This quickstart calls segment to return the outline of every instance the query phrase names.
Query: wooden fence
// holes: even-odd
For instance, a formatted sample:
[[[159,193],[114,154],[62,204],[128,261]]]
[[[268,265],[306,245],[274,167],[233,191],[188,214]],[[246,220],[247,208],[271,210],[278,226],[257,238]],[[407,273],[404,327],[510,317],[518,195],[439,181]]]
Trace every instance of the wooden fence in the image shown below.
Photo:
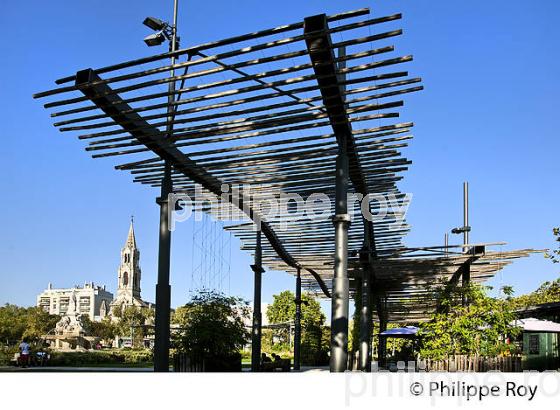
[[[522,372],[522,360],[520,355],[492,357],[460,355],[454,355],[442,360],[418,359],[416,363],[417,371],[438,372],[485,372],[490,371],[513,372]]]
[[[203,357],[195,355],[191,353],[177,352],[173,358],[173,366],[174,372],[242,372],[242,359],[241,354],[236,354],[225,356],[217,356]]]

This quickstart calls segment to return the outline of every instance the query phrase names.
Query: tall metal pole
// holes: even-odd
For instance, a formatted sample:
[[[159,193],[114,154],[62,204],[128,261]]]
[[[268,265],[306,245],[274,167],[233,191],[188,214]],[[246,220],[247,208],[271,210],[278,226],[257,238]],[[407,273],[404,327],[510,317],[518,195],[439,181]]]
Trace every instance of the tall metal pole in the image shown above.
[[[161,187],[161,194],[157,201],[160,206],[159,246],[158,263],[158,281],[156,285],[156,300],[154,354],[154,372],[169,372],[170,324],[171,295],[170,274],[171,233],[169,229],[169,207],[168,196],[173,190],[170,164],[166,161],[164,167],[164,174]],[[175,82],[171,81],[168,86],[169,92],[167,112],[168,112],[167,138],[171,138],[173,131],[173,123]],[[172,52],[177,50],[177,26],[178,0],[174,0],[173,22],[171,43],[169,48]],[[175,64],[176,56],[171,56],[171,66]],[[175,70],[171,68],[169,76],[174,77]]]
[[[294,340],[294,361],[293,370],[300,370],[301,350],[301,306],[302,302],[301,293],[301,272],[299,267],[297,270],[296,283],[295,304]]]
[[[469,243],[469,228],[468,190],[468,182],[463,182],[463,224],[464,228],[463,237],[463,251],[466,252],[468,251],[467,246]],[[466,290],[470,284],[470,263],[466,262],[463,267],[462,276],[462,286],[463,288],[462,303],[465,307],[469,302],[468,297],[466,293],[465,294]]]
[[[254,273],[254,287],[253,310],[252,338],[251,369],[254,373],[260,370],[261,350],[262,315],[261,308],[261,299],[262,277],[263,270],[262,265],[261,229],[258,229],[256,239],[255,257],[254,265],[250,265]]]
[[[464,220],[463,224],[464,228],[469,227],[469,217],[468,200],[469,202],[468,195],[468,182],[464,182],[463,185],[463,220]],[[469,242],[469,230],[465,229],[463,233],[464,245],[467,245]]]
[[[331,349],[330,372],[342,372],[347,369],[348,343],[349,289],[349,282],[347,270],[348,254],[348,231],[350,223],[347,204],[348,176],[348,160],[345,143],[341,143],[339,147],[339,151],[336,161],[336,195],[335,214],[333,221],[335,228],[335,246],[334,275],[332,283],[331,340]]]

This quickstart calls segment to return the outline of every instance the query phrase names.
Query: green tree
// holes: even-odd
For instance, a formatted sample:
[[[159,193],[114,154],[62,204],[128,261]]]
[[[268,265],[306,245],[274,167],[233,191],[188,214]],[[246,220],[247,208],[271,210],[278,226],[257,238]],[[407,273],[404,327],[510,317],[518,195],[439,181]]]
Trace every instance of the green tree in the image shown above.
[[[553,263],[559,263],[560,261],[560,228],[556,227],[558,228],[553,228],[553,234],[555,242],[557,242],[557,248],[553,249],[551,253],[547,252],[545,253],[545,257],[552,260]]]
[[[514,291],[513,287],[509,285],[505,285],[500,288],[501,292],[506,298],[508,300],[512,299],[513,296],[515,292]]]
[[[50,314],[37,307],[33,307],[25,308],[10,304],[0,307],[0,340],[4,343],[12,344],[18,342],[24,337],[28,338],[32,341],[38,340],[42,336],[48,333],[55,328],[56,323],[60,320],[60,316]]]
[[[302,329],[301,350],[301,358],[302,364],[313,365],[324,364],[325,360],[328,361],[328,343],[324,344],[324,326],[325,316],[322,311],[319,303],[311,294],[302,293],[302,304],[301,325]],[[293,322],[295,318],[295,295],[290,291],[284,291],[279,294],[273,296],[273,303],[267,307],[266,315],[270,323],[280,323]],[[274,330],[287,342],[287,334],[288,328],[284,330]]]
[[[7,304],[4,306],[0,307],[0,340],[4,343],[11,344],[20,341],[27,327],[26,314],[27,316],[26,309],[12,304]]]
[[[191,301],[176,310],[173,320],[175,324],[179,325],[181,330],[173,336],[174,345],[178,350],[188,352],[197,357],[203,358],[225,356],[230,356],[239,352],[249,339],[249,333],[245,327],[245,321],[249,318],[250,314],[248,303],[243,299],[236,297],[228,297],[219,292],[211,291],[201,291],[192,297]]]
[[[42,309],[38,307],[32,307],[27,309],[26,329],[23,335],[31,340],[37,340],[53,330],[60,319],[60,316],[56,315],[52,315],[46,312]]]
[[[351,320],[349,320],[348,348],[348,352],[355,352],[359,350],[360,321],[360,316],[362,300],[362,296],[361,292],[356,291],[354,295],[354,312]],[[361,287],[361,283],[359,279],[356,286]]]
[[[295,296],[293,292],[287,290],[273,296],[273,303],[267,307],[266,315],[270,323],[286,323],[294,320],[295,316]],[[322,311],[319,302],[311,295],[304,293],[302,295],[302,308],[301,319],[302,329],[312,326],[321,326],[325,320],[325,316]]]
[[[538,289],[528,294],[522,295],[510,299],[512,307],[516,309],[524,308],[544,303],[560,302],[560,277],[552,281],[547,281],[541,284]],[[560,263],[560,244],[558,244],[557,248],[545,254],[545,257],[549,259],[554,263]],[[555,242],[560,242],[560,228],[553,228],[553,234],[555,238]]]
[[[544,303],[560,302],[560,278],[553,281],[547,281],[541,284],[538,289],[528,294],[518,296],[508,299],[513,309],[527,308],[526,307]]]
[[[520,309],[544,303],[560,302],[560,277],[552,281],[547,281],[541,284],[538,289],[527,294],[509,298],[511,305],[514,309]],[[545,257],[549,259],[554,263],[560,263],[560,244],[558,244],[557,248],[545,254]],[[560,242],[560,228],[553,228],[553,234],[555,238],[555,242]]]
[[[473,283],[465,289],[458,287],[454,289],[441,291],[436,295],[440,297],[440,309],[431,315],[431,320],[420,325],[419,335],[420,339],[420,355],[425,358],[439,359],[454,354],[475,354],[489,356],[494,356],[511,352],[515,349],[515,345],[507,343],[507,338],[516,336],[521,330],[512,325],[515,315],[510,304],[506,300],[489,297],[486,293],[487,289]],[[464,306],[460,303],[464,295],[470,302]]]
[[[118,320],[115,324],[114,331],[109,326],[105,329],[108,333],[113,332],[114,335],[129,337],[133,337],[132,347],[141,346],[144,339],[151,331],[151,325],[153,321],[154,311],[151,309],[132,306],[128,306],[124,310],[118,309],[113,311],[114,315],[117,314]]]
[[[118,326],[108,317],[103,318],[100,322],[91,321],[87,315],[83,315],[82,322],[87,335],[97,337],[104,341],[108,342],[112,340],[117,336],[118,332]]]

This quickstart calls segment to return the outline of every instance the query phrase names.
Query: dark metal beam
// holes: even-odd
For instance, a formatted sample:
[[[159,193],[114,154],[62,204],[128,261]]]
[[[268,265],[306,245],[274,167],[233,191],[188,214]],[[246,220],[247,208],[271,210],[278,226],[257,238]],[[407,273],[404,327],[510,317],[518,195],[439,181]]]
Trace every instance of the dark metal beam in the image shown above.
[[[322,14],[305,18],[304,31],[307,36],[306,43],[323,100],[331,125],[339,145],[345,144],[348,157],[350,170],[349,177],[356,191],[365,196],[368,192],[353,135],[350,120],[347,113],[344,95],[344,90],[340,84],[342,82],[337,73],[336,60],[328,27],[326,15]],[[319,35],[320,31],[324,34]]]
[[[304,25],[300,22],[295,23],[242,35],[232,37],[216,41],[210,42],[184,49],[151,56],[96,69],[95,72],[99,74],[119,70],[133,66],[145,64],[156,61],[191,53],[198,51],[210,49],[267,36],[274,35],[285,32],[299,29]],[[332,22],[354,17],[362,16],[369,13],[369,7],[341,13],[329,16],[328,20]],[[76,80],[76,76],[73,75],[55,80],[56,84],[62,84]],[[401,18],[401,14],[385,17],[382,21],[388,21]],[[165,67],[166,71],[169,68]]]

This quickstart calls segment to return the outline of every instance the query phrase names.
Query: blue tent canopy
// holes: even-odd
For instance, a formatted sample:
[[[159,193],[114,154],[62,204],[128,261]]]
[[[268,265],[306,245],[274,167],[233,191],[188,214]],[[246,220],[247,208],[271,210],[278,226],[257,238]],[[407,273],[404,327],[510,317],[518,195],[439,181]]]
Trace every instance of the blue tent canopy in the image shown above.
[[[419,328],[414,326],[406,326],[406,327],[390,329],[380,333],[379,336],[385,337],[402,338],[412,338],[416,337]]]

